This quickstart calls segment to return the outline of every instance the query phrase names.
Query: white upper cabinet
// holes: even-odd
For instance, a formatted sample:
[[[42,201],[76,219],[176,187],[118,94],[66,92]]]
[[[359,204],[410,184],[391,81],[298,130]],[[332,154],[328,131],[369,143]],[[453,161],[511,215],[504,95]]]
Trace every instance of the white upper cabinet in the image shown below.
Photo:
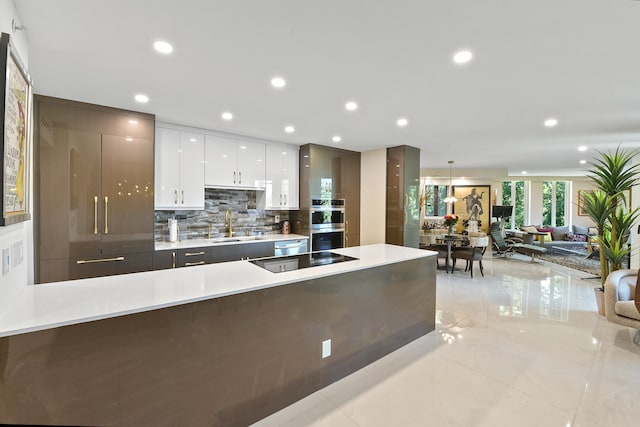
[[[211,187],[222,187],[255,188],[263,189],[265,185],[265,144],[245,141],[213,135],[205,135],[205,185]]]
[[[259,188],[263,189],[265,186],[265,144],[261,143],[242,141],[238,141],[238,175],[239,185],[244,187],[247,186],[254,188]]]
[[[231,187],[237,185],[237,140],[209,135],[205,135],[205,186],[224,186]]]
[[[156,127],[155,154],[155,209],[180,210],[186,209],[193,210],[199,210],[204,209],[204,134],[182,131],[170,128]]]
[[[284,145],[267,145],[266,150],[266,166],[265,199],[265,209],[297,209],[299,206],[299,195],[298,191],[299,187],[298,166],[299,147],[292,145],[282,144]]]

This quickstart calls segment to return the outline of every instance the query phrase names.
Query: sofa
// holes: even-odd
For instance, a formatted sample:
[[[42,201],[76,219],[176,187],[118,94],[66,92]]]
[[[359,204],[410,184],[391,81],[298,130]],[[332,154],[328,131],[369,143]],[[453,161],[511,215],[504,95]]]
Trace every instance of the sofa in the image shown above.
[[[640,329],[640,313],[635,303],[636,287],[638,276],[638,270],[634,269],[623,269],[610,273],[604,285],[605,314],[608,321],[625,326]]]
[[[579,250],[583,251],[589,249],[589,241],[597,234],[593,228],[572,225],[574,226],[547,227],[539,226],[524,226],[520,228],[524,235],[525,242],[533,243],[534,238],[543,237],[533,234],[527,234],[527,232],[543,233],[547,233],[542,244],[545,248],[551,252],[556,251],[561,251],[562,249],[571,250]]]

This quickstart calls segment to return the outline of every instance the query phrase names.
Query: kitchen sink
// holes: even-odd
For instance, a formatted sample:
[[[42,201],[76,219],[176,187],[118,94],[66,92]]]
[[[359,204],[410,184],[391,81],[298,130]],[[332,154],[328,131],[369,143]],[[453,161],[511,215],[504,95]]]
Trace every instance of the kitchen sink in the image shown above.
[[[215,238],[208,240],[212,243],[219,243],[240,242],[251,241],[262,240],[266,240],[266,237],[260,236],[241,236],[237,237],[231,237]]]

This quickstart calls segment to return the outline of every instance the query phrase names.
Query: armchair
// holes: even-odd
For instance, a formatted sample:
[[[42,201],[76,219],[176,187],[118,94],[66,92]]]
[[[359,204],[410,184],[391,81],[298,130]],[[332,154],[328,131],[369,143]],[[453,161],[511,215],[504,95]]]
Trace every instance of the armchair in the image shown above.
[[[532,263],[535,259],[535,255],[540,255],[545,253],[548,251],[543,247],[535,245],[522,243],[518,243],[514,240],[509,238],[505,239],[503,236],[501,228],[499,223],[495,222],[490,225],[490,233],[492,240],[493,249],[500,255],[506,255],[511,252],[518,252],[526,255],[530,255]]]
[[[605,313],[608,321],[633,328],[640,329],[640,297],[640,290],[636,286],[638,274],[638,270],[632,270],[626,269],[612,272],[608,277],[604,285],[605,301]]]

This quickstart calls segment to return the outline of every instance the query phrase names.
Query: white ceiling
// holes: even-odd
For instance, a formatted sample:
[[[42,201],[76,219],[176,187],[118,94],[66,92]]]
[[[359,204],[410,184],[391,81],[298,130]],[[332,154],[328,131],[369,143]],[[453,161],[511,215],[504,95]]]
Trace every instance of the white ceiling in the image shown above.
[[[454,168],[507,168],[510,174],[549,175],[575,175],[585,168],[578,160],[591,158],[593,150],[640,145],[640,2],[629,0],[204,0],[160,1],[124,0],[15,0],[29,40],[29,60],[35,93],[153,113],[158,120],[296,144],[317,143],[361,151],[404,144],[421,147],[421,167],[447,169],[447,160],[455,160]],[[465,66],[454,66],[451,55],[464,47],[473,51],[475,60]],[[152,43],[159,38],[173,43],[174,54],[164,57],[153,50]],[[283,75],[289,84],[281,91],[268,84],[273,75]],[[137,104],[132,97],[141,91],[151,98],[147,105]],[[545,128],[542,121],[553,116],[561,123],[554,129]],[[346,112],[344,103],[355,99],[361,107],[355,112]],[[222,111],[233,111],[234,121],[226,122],[219,118]],[[400,129],[394,124],[398,117],[407,117],[410,125]],[[289,124],[296,126],[294,134],[284,134],[283,127]],[[343,136],[340,145],[330,141],[334,134]],[[591,148],[586,154],[576,151],[580,144]]]

